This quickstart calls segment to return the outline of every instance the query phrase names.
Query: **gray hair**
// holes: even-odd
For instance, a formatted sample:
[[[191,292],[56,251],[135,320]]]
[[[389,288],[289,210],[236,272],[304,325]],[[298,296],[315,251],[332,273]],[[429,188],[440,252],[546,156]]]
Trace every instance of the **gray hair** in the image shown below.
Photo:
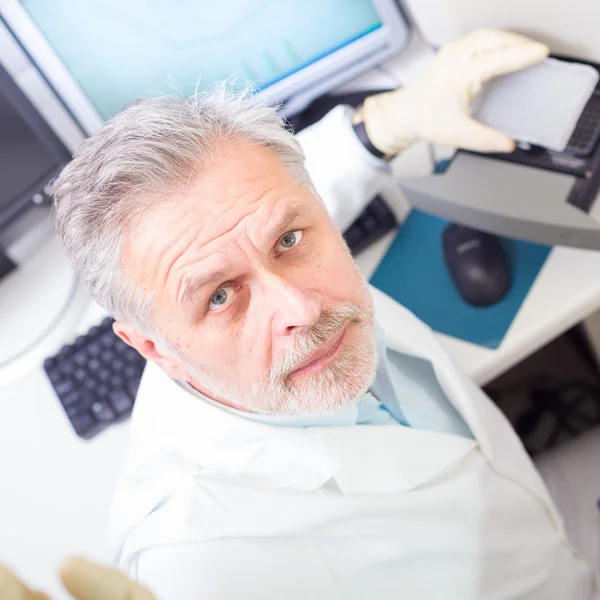
[[[140,289],[126,279],[121,262],[121,252],[125,238],[134,221],[151,205],[175,192],[183,191],[192,176],[204,168],[223,142],[240,139],[271,148],[298,182],[309,184],[301,148],[292,133],[287,131],[275,108],[257,102],[248,91],[235,93],[227,83],[221,83],[188,97],[167,95],[136,101],[112,117],[97,134],[83,142],[58,179],[53,196],[57,230],[67,253],[95,300],[117,319],[129,323],[148,335],[160,335],[152,320],[153,297],[151,291]]]

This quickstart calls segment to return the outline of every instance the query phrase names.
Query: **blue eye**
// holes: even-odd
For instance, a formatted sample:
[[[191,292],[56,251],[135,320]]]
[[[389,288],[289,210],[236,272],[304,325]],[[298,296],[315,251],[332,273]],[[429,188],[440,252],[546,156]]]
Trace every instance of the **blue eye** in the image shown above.
[[[219,310],[223,308],[229,304],[233,296],[234,288],[230,286],[219,288],[210,299],[209,306],[209,310],[214,311]]]
[[[280,238],[278,243],[280,252],[284,252],[289,250],[296,246],[302,239],[303,233],[301,230],[289,232]]]

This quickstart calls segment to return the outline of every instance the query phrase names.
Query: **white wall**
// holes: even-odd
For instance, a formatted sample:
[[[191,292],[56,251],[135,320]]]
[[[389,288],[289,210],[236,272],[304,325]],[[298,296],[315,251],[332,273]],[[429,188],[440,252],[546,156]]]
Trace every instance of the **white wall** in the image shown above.
[[[512,30],[526,35],[548,44],[553,52],[565,54],[600,62],[600,1],[596,0],[403,0],[426,40],[437,46],[482,27],[492,27]]]

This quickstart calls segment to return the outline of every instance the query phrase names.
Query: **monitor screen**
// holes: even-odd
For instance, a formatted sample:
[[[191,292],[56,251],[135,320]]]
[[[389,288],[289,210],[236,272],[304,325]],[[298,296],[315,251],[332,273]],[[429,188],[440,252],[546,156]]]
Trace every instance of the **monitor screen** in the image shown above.
[[[35,130],[20,113],[15,107],[14,103],[4,94],[0,84],[0,214],[22,194],[45,175],[49,173],[57,164],[56,152],[40,139]]]
[[[164,0],[98,0],[92,3],[78,0],[21,0],[22,5],[102,118],[107,119],[128,102],[136,98],[174,91],[191,93],[198,84],[234,77],[239,87],[250,81],[260,89],[270,86],[383,26],[372,0],[234,0],[227,1],[186,0],[175,3]]]

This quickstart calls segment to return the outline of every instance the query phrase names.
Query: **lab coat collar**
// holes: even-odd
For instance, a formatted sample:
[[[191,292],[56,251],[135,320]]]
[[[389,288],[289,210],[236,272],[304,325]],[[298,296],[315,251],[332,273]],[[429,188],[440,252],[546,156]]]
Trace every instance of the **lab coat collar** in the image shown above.
[[[291,487],[303,491],[311,491],[319,488],[339,470],[340,464],[332,462],[325,449],[314,434],[314,428],[303,428],[272,426],[244,418],[203,401],[171,379],[156,365],[149,363],[144,373],[132,419],[130,464],[134,469],[159,460],[166,454],[176,454],[190,462],[205,476],[238,483],[242,480],[253,486],[264,487]]]
[[[432,330],[404,307],[376,288],[370,286],[376,315],[379,323],[385,323],[385,327],[381,327],[381,333],[384,337],[386,346],[393,350],[429,361],[432,365],[440,386],[450,401],[469,426],[484,454],[491,462],[493,458],[492,443],[486,424],[488,419],[482,410],[484,403],[475,401],[474,392],[482,393],[469,377],[462,373],[460,367],[452,362],[450,358],[442,349]]]
[[[221,482],[242,483],[256,487],[292,489],[305,492],[314,491],[333,478],[343,494],[364,494],[413,489],[440,474],[476,446],[476,441],[458,436],[418,430],[407,427],[391,425],[325,426],[301,428],[273,426],[246,419],[206,403],[171,380],[155,365],[149,364],[141,385],[132,425],[132,448],[129,465],[140,467],[167,454],[176,454],[193,464],[201,475]]]

